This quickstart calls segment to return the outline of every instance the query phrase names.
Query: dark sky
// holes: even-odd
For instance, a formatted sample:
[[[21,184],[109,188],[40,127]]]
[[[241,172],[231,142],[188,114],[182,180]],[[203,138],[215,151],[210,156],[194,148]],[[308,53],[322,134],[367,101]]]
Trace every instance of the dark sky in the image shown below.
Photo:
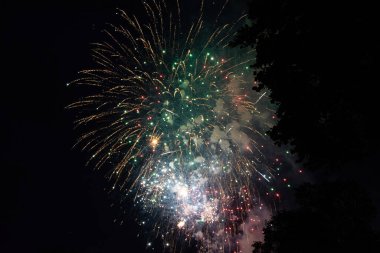
[[[119,216],[119,209],[110,207],[110,197],[104,189],[108,186],[102,174],[84,166],[86,155],[72,148],[76,138],[72,123],[72,115],[63,108],[74,99],[75,92],[64,85],[75,78],[78,70],[91,64],[89,43],[99,41],[101,37],[101,30],[106,22],[114,21],[115,7],[135,11],[135,1],[93,1],[85,0],[74,3],[61,0],[46,4],[35,4],[28,1],[2,1],[0,5],[1,13],[1,66],[0,97],[1,141],[0,164],[1,210],[0,222],[1,227],[0,252],[143,252],[147,240],[136,238],[138,228],[131,217],[122,227],[113,220]],[[369,167],[377,165],[377,159],[375,155],[363,164],[353,165],[352,175],[366,177],[356,171],[356,166]],[[365,185],[376,185],[377,178],[365,178]],[[370,189],[374,198],[379,198],[376,187]]]
[[[84,1],[75,4],[64,1],[55,1],[49,4],[34,4],[30,2],[10,1],[1,1],[1,93],[0,106],[1,130],[1,213],[0,219],[1,227],[0,252],[141,252],[145,247],[146,240],[136,238],[136,224],[128,221],[122,227],[113,221],[119,214],[118,208],[111,208],[109,197],[104,189],[107,185],[102,175],[85,166],[85,155],[72,148],[76,137],[72,124],[72,116],[63,108],[73,99],[74,91],[66,88],[65,83],[74,79],[78,70],[90,64],[89,43],[98,41],[105,23],[112,20],[116,7],[133,9],[132,1],[120,1],[125,5],[112,1]]]
[[[102,30],[108,22],[118,21],[115,13],[116,7],[138,14],[141,9],[140,0],[92,0],[70,1],[59,0],[48,3],[32,3],[28,1],[1,1],[1,89],[0,96],[1,140],[0,165],[2,174],[0,178],[1,196],[1,221],[0,252],[143,252],[146,248],[147,238],[135,236],[142,231],[133,220],[135,216],[121,213],[119,206],[111,207],[112,197],[106,192],[109,187],[102,172],[94,172],[91,167],[85,167],[87,155],[72,147],[78,135],[73,129],[73,115],[64,108],[78,96],[78,90],[67,88],[66,84],[77,77],[77,72],[83,68],[91,66],[90,43],[101,41],[103,37]],[[239,4],[245,0],[238,0],[233,6],[234,11],[239,11]],[[121,227],[116,220],[122,216],[124,223]],[[192,10],[193,6],[187,2],[186,11]]]
[[[123,217],[125,224],[121,226],[113,219],[120,217],[120,208],[110,207],[111,199],[106,190],[108,185],[101,172],[95,172],[89,167],[85,167],[86,155],[72,148],[77,136],[73,129],[73,117],[64,107],[75,100],[76,91],[66,87],[66,83],[76,78],[77,71],[91,65],[90,43],[99,41],[103,38],[101,30],[106,27],[105,23],[115,21],[115,8],[121,8],[134,13],[139,13],[139,1],[97,0],[65,1],[60,0],[47,3],[33,3],[29,1],[1,1],[1,91],[0,107],[1,129],[1,211],[1,227],[0,252],[144,252],[147,239],[135,237],[140,231],[133,219],[133,215]],[[191,10],[191,5],[185,8]]]

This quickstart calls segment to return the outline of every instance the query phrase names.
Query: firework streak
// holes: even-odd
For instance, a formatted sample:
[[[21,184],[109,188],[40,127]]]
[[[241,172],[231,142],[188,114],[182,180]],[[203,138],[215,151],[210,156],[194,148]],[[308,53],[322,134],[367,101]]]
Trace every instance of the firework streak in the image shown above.
[[[168,251],[179,251],[184,242],[195,241],[200,252],[231,252],[240,250],[237,238],[242,234],[242,227],[255,209],[261,207],[260,192],[269,191],[272,197],[279,193],[269,190],[278,164],[273,159],[272,145],[264,133],[273,125],[272,111],[265,93],[252,92],[253,78],[249,67],[254,61],[254,51],[233,50],[227,45],[244,21],[244,16],[229,24],[219,24],[218,19],[225,9],[227,2],[222,5],[214,20],[214,24],[207,24],[204,20],[206,10],[204,2],[200,2],[198,17],[189,24],[181,21],[184,15],[179,2],[173,7],[164,2],[152,1],[142,4],[145,10],[143,17],[137,17],[120,10],[121,25],[110,25],[106,42],[95,44],[93,55],[96,62],[96,68],[80,71],[80,77],[69,84],[90,86],[91,94],[71,104],[68,108],[74,108],[78,115],[77,126],[83,130],[78,143],[92,154],[90,161],[97,168],[109,168],[113,186],[131,195],[145,217],[156,220],[153,234],[161,238]],[[181,237],[182,243],[173,243]]]

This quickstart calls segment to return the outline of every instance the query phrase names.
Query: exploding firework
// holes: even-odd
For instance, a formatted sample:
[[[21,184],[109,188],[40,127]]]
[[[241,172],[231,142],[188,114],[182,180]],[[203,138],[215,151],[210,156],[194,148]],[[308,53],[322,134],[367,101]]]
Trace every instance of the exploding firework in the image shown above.
[[[76,109],[78,116],[76,123],[84,132],[77,143],[92,154],[90,161],[97,168],[109,168],[113,186],[131,195],[146,217],[152,217],[155,234],[162,238],[169,251],[175,251],[178,244],[172,242],[180,237],[187,241],[196,240],[199,251],[216,252],[238,251],[239,246],[236,239],[241,231],[240,226],[247,220],[254,208],[261,207],[260,192],[266,192],[280,162],[272,161],[275,152],[266,155],[272,147],[264,133],[273,123],[273,111],[269,108],[266,94],[250,91],[253,84],[249,68],[254,58],[254,51],[238,51],[228,48],[228,44],[244,21],[244,16],[231,23],[222,24],[218,22],[229,1],[222,5],[212,24],[205,23],[206,7],[205,2],[200,1],[198,17],[191,22],[185,22],[179,1],[173,7],[163,1],[142,2],[145,12],[143,17],[137,17],[118,10],[122,25],[110,25],[106,42],[96,44],[92,52],[97,67],[80,72],[80,78],[69,84],[91,86],[91,94],[73,103],[68,107]],[[279,196],[272,188],[271,196]]]

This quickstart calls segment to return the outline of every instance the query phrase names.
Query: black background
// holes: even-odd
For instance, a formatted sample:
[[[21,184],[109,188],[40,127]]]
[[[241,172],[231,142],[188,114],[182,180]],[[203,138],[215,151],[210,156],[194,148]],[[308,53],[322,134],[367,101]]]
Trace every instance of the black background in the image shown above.
[[[70,3],[62,0],[38,4],[25,1],[2,1],[0,5],[1,13],[1,34],[0,119],[1,133],[0,219],[1,225],[0,252],[141,252],[145,250],[146,240],[135,236],[140,232],[132,217],[126,217],[124,225],[120,226],[114,219],[119,216],[119,209],[110,206],[111,202],[106,189],[108,185],[101,172],[94,172],[90,167],[85,167],[86,155],[72,148],[77,136],[73,129],[73,116],[64,108],[75,99],[75,91],[65,85],[75,78],[78,70],[91,65],[90,43],[102,40],[101,30],[105,27],[105,23],[113,21],[116,7],[138,12],[137,1],[91,1],[87,0]],[[377,206],[379,206],[379,195],[377,184],[377,155],[346,168],[349,176],[358,179],[366,186]],[[373,175],[369,176],[361,171],[374,171]]]
[[[145,248],[146,240],[135,238],[139,230],[133,219],[127,217],[123,226],[113,220],[119,215],[119,209],[110,207],[111,202],[106,190],[107,184],[101,172],[95,172],[90,168],[85,166],[85,155],[72,148],[77,136],[73,129],[72,116],[65,108],[74,98],[75,91],[66,87],[66,83],[74,79],[78,70],[86,66],[90,66],[90,43],[100,41],[105,22],[112,22],[116,7],[133,10],[137,1],[86,1],[76,3],[65,1],[52,1],[48,3],[38,3],[14,1],[1,2],[1,90],[0,111],[1,129],[1,214],[1,227],[0,252],[142,252]]]

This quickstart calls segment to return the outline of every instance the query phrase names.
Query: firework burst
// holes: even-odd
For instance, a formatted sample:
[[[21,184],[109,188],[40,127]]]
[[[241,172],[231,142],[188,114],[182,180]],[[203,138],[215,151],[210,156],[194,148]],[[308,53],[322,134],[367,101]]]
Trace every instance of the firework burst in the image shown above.
[[[188,241],[196,239],[200,251],[217,252],[231,251],[239,249],[234,240],[239,233],[239,227],[247,218],[255,206],[260,206],[258,193],[261,187],[267,187],[274,173],[273,166],[263,153],[268,142],[264,133],[273,122],[265,93],[251,92],[252,82],[249,66],[254,58],[254,51],[239,51],[228,49],[228,44],[244,21],[244,16],[229,24],[219,24],[218,20],[229,1],[222,5],[212,24],[207,24],[204,20],[206,9],[204,1],[200,1],[198,18],[189,23],[183,22],[180,3],[170,7],[163,1],[142,2],[145,12],[144,16],[137,18],[119,9],[122,25],[111,25],[106,32],[108,38],[104,43],[96,43],[92,53],[96,63],[96,68],[80,71],[80,78],[69,84],[91,86],[91,94],[70,105],[78,114],[77,126],[84,132],[77,143],[92,154],[90,161],[97,168],[103,167],[110,168],[110,177],[114,186],[134,196],[134,200],[150,217],[160,217],[154,226],[155,234],[161,236],[170,250],[175,251],[176,244],[168,241],[181,237]]]

